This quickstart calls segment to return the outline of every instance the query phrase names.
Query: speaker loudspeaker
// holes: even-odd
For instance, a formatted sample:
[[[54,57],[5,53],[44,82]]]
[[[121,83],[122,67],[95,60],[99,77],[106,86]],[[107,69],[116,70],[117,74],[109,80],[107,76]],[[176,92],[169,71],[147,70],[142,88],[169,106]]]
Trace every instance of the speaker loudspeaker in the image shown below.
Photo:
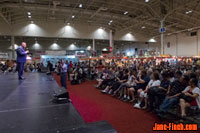
[[[55,92],[54,97],[54,98],[58,100],[64,100],[69,99],[69,94],[66,88],[62,87],[58,87],[60,88],[54,88],[54,94]]]

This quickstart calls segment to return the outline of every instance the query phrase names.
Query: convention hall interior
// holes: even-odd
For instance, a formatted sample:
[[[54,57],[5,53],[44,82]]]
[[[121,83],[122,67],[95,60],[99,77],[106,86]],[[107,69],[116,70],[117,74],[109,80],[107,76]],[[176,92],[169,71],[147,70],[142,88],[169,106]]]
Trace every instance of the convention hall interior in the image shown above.
[[[200,126],[200,4],[200,0],[0,0],[0,133],[144,133],[168,131],[186,131],[199,132]]]

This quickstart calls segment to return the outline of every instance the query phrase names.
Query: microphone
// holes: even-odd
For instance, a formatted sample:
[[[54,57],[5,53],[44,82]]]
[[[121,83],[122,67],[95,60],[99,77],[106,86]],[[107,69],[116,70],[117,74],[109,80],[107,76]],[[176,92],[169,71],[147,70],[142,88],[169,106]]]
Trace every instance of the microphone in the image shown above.
[[[33,55],[29,52],[26,54],[29,56]],[[25,51],[29,51],[28,47],[27,49],[26,47]]]
[[[29,51],[29,49],[27,48],[25,48],[25,51]],[[29,54],[29,53],[30,52],[26,53]]]

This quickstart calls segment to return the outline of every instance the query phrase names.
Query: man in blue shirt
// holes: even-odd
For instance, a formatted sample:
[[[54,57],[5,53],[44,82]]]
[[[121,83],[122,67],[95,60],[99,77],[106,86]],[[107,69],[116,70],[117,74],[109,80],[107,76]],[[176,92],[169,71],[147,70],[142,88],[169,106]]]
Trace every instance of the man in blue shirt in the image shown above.
[[[26,57],[28,52],[29,54],[29,51],[24,49],[26,48],[26,43],[24,42],[22,42],[21,46],[18,47],[16,51],[17,55],[17,60],[16,58],[17,63],[18,77],[19,80],[23,80],[26,78],[23,77],[24,65],[26,62]]]

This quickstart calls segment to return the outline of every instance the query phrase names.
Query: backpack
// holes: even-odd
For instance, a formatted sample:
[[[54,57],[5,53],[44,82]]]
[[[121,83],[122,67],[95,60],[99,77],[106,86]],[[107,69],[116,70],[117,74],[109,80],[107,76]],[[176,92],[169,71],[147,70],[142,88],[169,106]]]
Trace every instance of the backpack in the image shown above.
[[[79,84],[78,80],[73,79],[71,82],[71,85],[78,85]]]

